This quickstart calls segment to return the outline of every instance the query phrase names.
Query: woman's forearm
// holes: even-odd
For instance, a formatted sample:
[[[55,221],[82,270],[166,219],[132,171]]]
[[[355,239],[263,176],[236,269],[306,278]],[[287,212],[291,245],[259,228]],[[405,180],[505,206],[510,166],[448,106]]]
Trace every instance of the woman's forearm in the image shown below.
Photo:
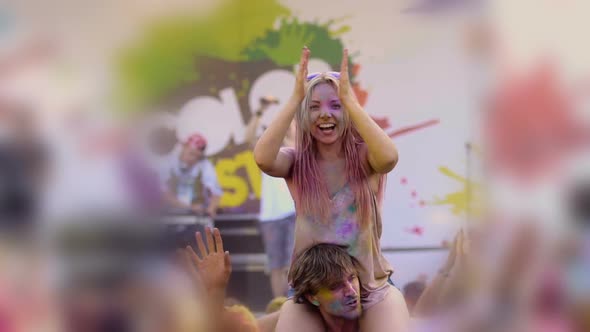
[[[301,98],[291,97],[282,110],[275,118],[270,125],[264,132],[256,144],[254,150],[254,158],[259,167],[264,171],[268,170],[272,168],[282,145],[286,134],[293,119],[295,114],[301,105]]]
[[[397,163],[398,159],[398,153],[395,145],[391,139],[378,125],[363,109],[361,105],[355,100],[342,100],[343,105],[350,116],[355,127],[367,145],[369,162],[371,166],[376,173],[387,173],[392,170]]]

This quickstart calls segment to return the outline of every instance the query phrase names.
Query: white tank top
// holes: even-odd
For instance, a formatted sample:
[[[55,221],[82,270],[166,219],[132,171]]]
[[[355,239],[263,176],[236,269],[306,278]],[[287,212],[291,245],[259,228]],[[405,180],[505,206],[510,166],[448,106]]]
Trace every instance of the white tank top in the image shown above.
[[[287,185],[285,179],[272,177],[266,174],[262,173],[261,203],[260,214],[259,218],[261,222],[266,222],[279,220],[295,214],[295,205]]]

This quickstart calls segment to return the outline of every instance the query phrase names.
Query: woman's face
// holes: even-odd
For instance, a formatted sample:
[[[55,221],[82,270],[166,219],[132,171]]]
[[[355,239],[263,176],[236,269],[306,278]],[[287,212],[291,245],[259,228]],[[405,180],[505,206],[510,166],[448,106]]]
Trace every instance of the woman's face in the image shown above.
[[[314,87],[308,106],[308,110],[310,119],[311,135],[319,142],[327,145],[332,144],[338,140],[342,134],[344,129],[343,113],[343,109],[336,90],[334,86],[328,83],[320,83]]]

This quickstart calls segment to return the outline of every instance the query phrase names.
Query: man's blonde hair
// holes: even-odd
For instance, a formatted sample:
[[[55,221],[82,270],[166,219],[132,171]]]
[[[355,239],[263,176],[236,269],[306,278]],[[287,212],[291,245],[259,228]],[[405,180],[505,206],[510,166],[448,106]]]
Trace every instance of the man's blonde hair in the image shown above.
[[[294,300],[299,303],[306,303],[305,295],[315,295],[322,288],[331,288],[338,285],[340,282],[351,274],[356,274],[358,265],[356,259],[349,255],[346,247],[332,244],[318,244],[311,247],[300,254],[294,262],[289,273],[289,279],[295,293]]]

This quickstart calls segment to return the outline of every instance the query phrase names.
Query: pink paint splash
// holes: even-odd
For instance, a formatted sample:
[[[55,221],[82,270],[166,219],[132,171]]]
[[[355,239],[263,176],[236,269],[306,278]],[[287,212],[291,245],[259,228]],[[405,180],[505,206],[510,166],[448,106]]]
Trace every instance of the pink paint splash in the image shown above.
[[[409,208],[413,208],[417,207],[415,202],[417,201],[417,206],[421,208],[425,207],[427,205],[426,204],[425,200],[421,199],[418,194],[417,190],[413,189],[410,192],[411,200],[409,204],[408,203]],[[406,186],[409,182],[407,178],[408,177],[403,177],[400,179],[400,183],[402,186]]]
[[[589,130],[575,117],[576,102],[575,97],[569,88],[562,83],[555,65],[543,63],[531,72],[517,73],[501,82],[490,101],[484,127],[488,165],[491,171],[510,175],[522,183],[533,183],[537,179],[557,174],[564,160],[584,146],[584,137]]]
[[[385,117],[381,117],[371,116],[371,118],[378,124],[381,129],[385,130],[390,128],[391,126],[390,121],[389,123],[389,118]]]
[[[368,92],[360,86],[360,83],[355,80],[352,85],[353,91],[354,91],[358,101],[361,106],[365,105],[368,98]],[[360,70],[361,66],[358,64],[354,64],[352,67],[352,75],[356,77],[358,74]]]
[[[423,129],[440,123],[440,119],[433,119],[415,124],[416,125],[406,126],[392,131],[390,121],[389,123],[389,118],[385,117],[381,117],[371,116],[374,121],[378,124],[380,128],[384,130],[391,138],[399,136]]]
[[[388,117],[381,117],[371,116],[376,123],[385,131],[387,132],[389,137],[393,138],[399,136],[432,126],[437,124],[440,122],[439,119],[435,119],[423,122],[410,126],[403,127],[399,129],[392,131],[388,132],[391,125]],[[368,99],[369,92],[361,87],[359,82],[355,80],[352,85],[353,90],[358,100],[360,105],[364,107]],[[362,67],[358,64],[354,64],[351,70],[352,76],[357,77]]]
[[[416,124],[417,125],[403,127],[397,130],[388,133],[388,136],[392,138],[403,135],[429,127],[440,123],[440,120],[436,119],[432,119],[434,120],[431,120]]]
[[[414,227],[406,229],[406,232],[416,235],[421,236],[424,234],[424,228],[419,226],[414,226]]]

